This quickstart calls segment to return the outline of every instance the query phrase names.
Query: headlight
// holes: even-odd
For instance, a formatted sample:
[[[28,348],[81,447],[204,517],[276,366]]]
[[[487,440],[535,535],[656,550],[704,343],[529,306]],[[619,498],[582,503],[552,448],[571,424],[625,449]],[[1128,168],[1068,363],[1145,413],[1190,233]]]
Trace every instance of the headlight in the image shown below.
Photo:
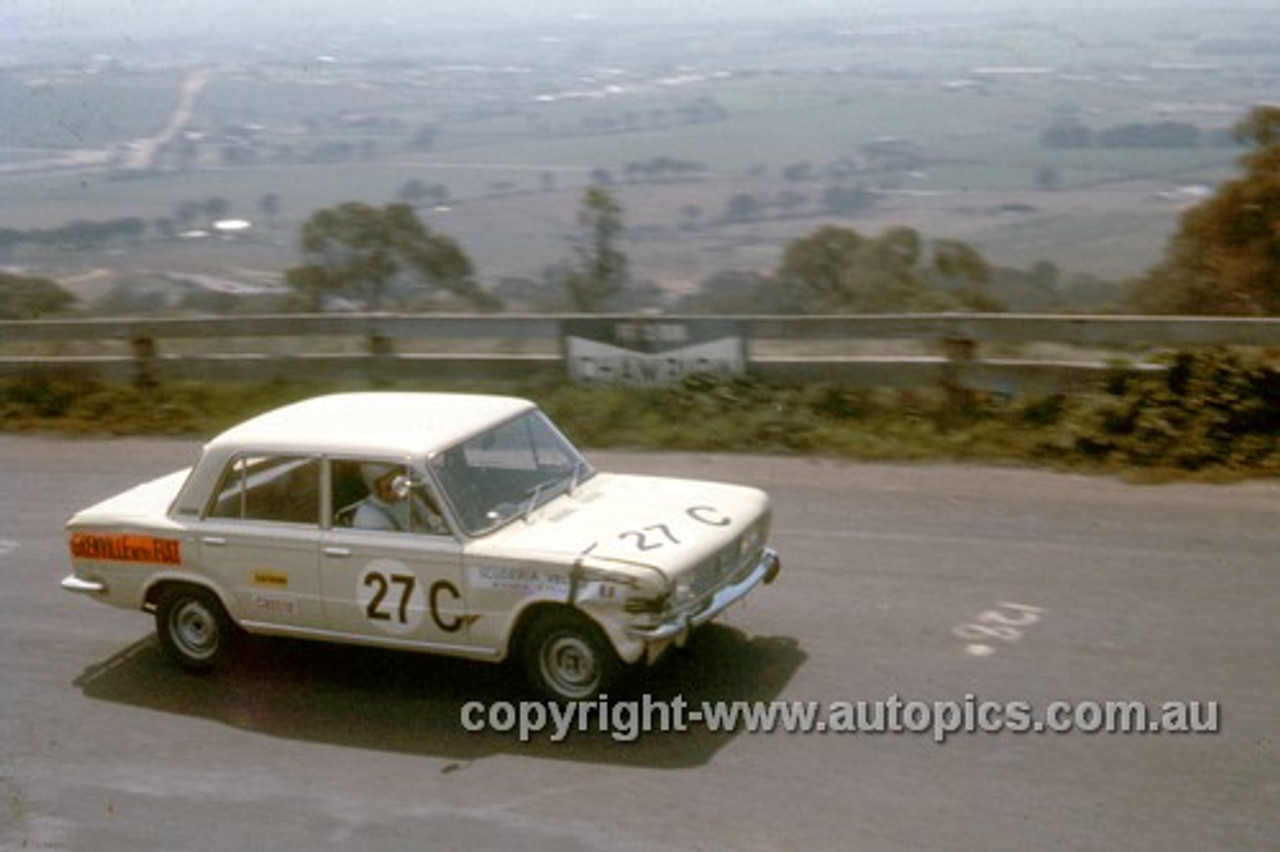
[[[680,576],[676,580],[672,597],[673,604],[678,607],[692,600],[695,596],[693,585],[693,578],[690,571]]]
[[[758,551],[763,544],[764,535],[762,524],[758,523],[751,526],[742,539],[741,554],[744,558],[752,555]]]

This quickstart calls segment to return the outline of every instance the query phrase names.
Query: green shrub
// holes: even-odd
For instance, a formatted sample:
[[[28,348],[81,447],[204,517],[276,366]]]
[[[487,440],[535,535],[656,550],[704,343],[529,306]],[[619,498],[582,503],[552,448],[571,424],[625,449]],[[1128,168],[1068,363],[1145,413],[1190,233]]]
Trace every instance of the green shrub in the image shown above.
[[[74,408],[78,399],[99,389],[97,384],[71,372],[58,374],[23,375],[0,387],[0,411],[6,424],[45,420],[56,420],[66,417]]]
[[[581,385],[565,382],[494,382],[484,385],[434,383],[430,389],[514,394],[536,400],[576,443],[584,447],[755,453],[809,453],[873,460],[992,460],[1127,470],[1162,469],[1229,471],[1266,474],[1280,472],[1280,377],[1260,360],[1230,350],[1171,355],[1163,372],[1117,372],[1096,395],[1015,399],[972,393],[961,411],[942,389],[864,390],[833,382],[786,384],[699,374],[671,387],[647,388]],[[95,382],[70,375],[0,381],[0,413],[6,430],[36,429],[86,433],[211,435],[258,412],[304,397],[345,389],[337,386],[297,383],[167,383],[149,389]]]
[[[1104,396],[1089,408],[1075,437],[1075,448],[1086,456],[1130,465],[1198,470],[1213,467],[1272,470],[1280,469],[1280,374],[1261,359],[1228,348],[1174,353],[1163,359],[1166,369],[1160,372],[1118,374],[1105,385]]]

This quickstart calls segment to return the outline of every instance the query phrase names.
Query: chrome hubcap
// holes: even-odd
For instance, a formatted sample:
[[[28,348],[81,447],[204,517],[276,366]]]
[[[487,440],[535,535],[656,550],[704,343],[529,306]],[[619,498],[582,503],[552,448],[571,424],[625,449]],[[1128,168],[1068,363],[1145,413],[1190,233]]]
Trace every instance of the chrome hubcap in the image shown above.
[[[197,601],[189,601],[177,607],[171,617],[172,635],[185,654],[195,659],[207,659],[217,651],[219,639],[216,620],[205,605]]]
[[[542,657],[542,668],[547,680],[555,686],[557,691],[571,698],[585,697],[591,694],[599,683],[599,673],[595,654],[588,643],[576,636],[561,636],[553,638],[546,643]]]

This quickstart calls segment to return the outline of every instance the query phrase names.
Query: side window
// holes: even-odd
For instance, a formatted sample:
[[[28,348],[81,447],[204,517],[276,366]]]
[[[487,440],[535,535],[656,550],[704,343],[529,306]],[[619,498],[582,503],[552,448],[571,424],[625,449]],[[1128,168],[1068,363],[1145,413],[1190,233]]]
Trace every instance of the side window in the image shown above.
[[[333,460],[331,469],[333,526],[387,532],[403,532],[440,535],[449,534],[449,529],[428,486],[412,473],[405,465],[371,460]]]
[[[370,491],[363,481],[361,463],[357,461],[335,459],[331,461],[331,506],[334,514],[332,526],[347,527],[352,526],[354,517],[361,504],[369,495]]]
[[[318,525],[320,512],[319,461],[313,458],[292,456],[241,456],[228,465],[207,514],[212,518]]]

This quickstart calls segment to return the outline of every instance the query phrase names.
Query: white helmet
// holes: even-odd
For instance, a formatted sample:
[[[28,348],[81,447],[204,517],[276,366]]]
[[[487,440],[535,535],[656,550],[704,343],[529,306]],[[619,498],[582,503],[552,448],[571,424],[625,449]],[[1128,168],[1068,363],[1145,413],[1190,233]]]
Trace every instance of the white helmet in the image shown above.
[[[386,463],[368,462],[361,464],[361,476],[365,485],[370,491],[374,490],[378,480],[395,471],[399,468],[395,465]]]

